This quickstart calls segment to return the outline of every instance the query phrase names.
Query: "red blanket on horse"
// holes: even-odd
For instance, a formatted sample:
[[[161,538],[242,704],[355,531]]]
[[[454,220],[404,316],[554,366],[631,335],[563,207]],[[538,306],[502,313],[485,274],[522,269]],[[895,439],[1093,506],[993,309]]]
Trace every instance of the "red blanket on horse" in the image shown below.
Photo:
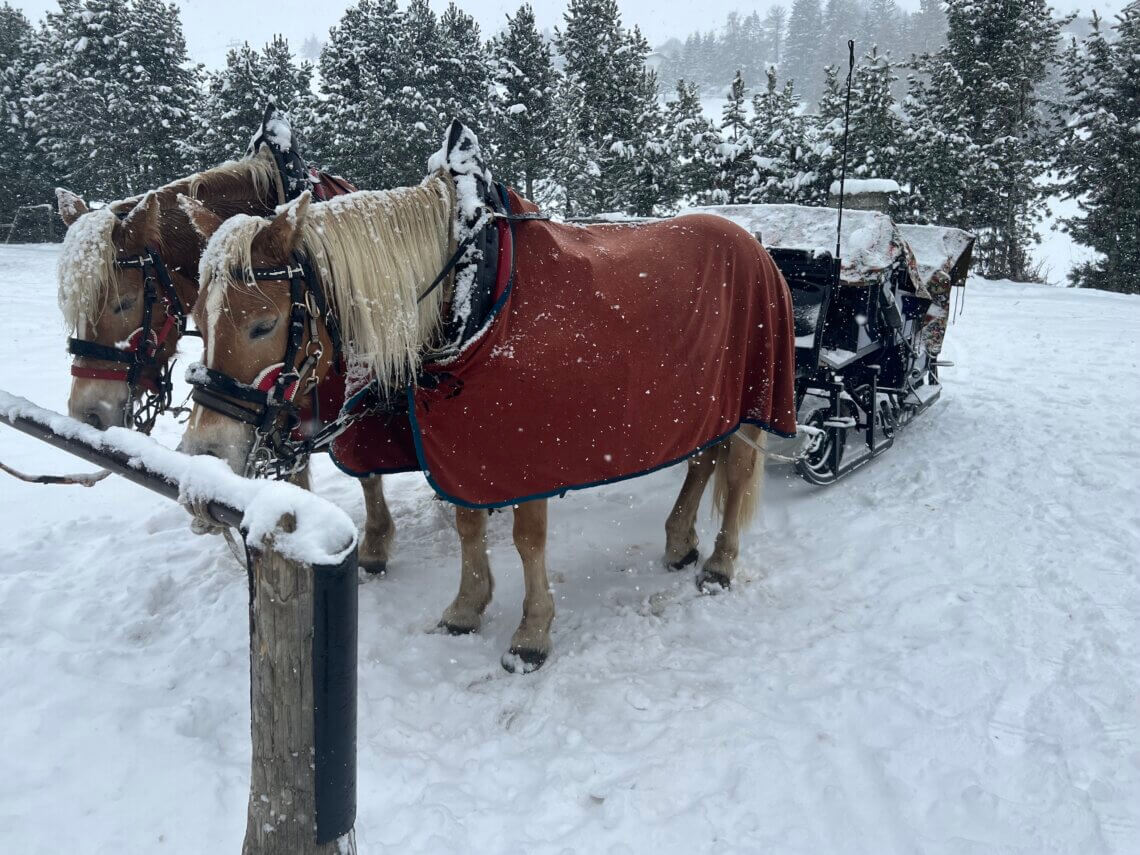
[[[788,286],[765,250],[748,232],[716,216],[694,215],[643,225],[580,226],[527,220],[502,231],[499,309],[482,332],[449,364],[424,366],[425,382],[409,392],[411,419],[371,417],[357,423],[334,443],[334,456],[342,467],[353,473],[423,469],[436,492],[450,501],[473,506],[498,506],[640,475],[678,461],[734,431],[744,421],[784,436],[795,435],[793,314]],[[510,211],[534,212],[536,207],[511,192]]]

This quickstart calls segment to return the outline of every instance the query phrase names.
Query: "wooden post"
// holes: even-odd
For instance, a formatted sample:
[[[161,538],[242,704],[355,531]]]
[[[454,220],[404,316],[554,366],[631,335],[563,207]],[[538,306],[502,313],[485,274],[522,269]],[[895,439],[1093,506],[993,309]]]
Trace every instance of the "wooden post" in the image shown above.
[[[250,598],[252,774],[243,855],[355,855],[356,618],[357,598],[356,549],[338,567],[308,566],[281,555],[269,541],[262,550],[247,546]],[[295,531],[295,519],[287,514],[277,525],[282,532]]]

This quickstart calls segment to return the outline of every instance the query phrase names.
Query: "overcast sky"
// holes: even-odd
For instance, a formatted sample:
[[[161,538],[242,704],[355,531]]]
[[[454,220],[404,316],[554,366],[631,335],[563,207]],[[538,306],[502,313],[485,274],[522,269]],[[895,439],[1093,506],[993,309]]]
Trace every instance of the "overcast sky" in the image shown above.
[[[214,68],[223,64],[227,46],[247,40],[256,46],[263,44],[275,33],[283,33],[296,49],[308,35],[316,35],[322,42],[350,2],[346,0],[178,0],[192,58]],[[666,0],[618,0],[625,24],[638,24],[652,45],[657,45],[672,36],[682,37],[695,29],[713,29],[721,25],[729,11],[737,10],[746,15],[755,9],[762,13],[777,2],[766,0],[708,0],[673,2]],[[506,14],[514,12],[523,0],[460,0],[458,5],[476,18],[486,36],[502,28]],[[1053,0],[1053,7],[1061,12],[1078,11],[1087,16],[1093,7],[1110,16],[1124,6],[1125,0]],[[553,27],[560,24],[566,0],[531,0],[541,27]],[[13,5],[23,9],[30,19],[39,19],[45,11],[59,8],[55,0],[7,0]],[[920,0],[895,0],[901,8],[916,9]],[[446,8],[447,0],[430,0],[437,12]],[[784,0],[783,5],[790,9],[791,0]]]

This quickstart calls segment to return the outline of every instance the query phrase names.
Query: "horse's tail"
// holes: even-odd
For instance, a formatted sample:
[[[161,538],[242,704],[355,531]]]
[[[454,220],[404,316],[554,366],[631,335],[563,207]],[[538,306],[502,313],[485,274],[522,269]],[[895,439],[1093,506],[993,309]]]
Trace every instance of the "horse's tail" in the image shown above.
[[[729,483],[731,456],[736,445],[737,460],[742,462],[751,459],[751,472],[742,494],[739,522],[741,531],[751,522],[762,499],[765,455],[757,452],[757,447],[762,450],[766,447],[766,433],[754,425],[742,425],[739,432],[756,445],[751,445],[742,437],[734,435],[717,446],[714,473],[713,505],[717,513],[723,518]]]

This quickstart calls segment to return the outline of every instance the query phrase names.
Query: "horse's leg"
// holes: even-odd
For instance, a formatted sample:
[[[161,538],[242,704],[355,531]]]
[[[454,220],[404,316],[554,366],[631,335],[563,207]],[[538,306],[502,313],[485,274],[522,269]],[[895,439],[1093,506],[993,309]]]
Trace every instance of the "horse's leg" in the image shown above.
[[[670,570],[679,570],[698,560],[698,539],[695,522],[702,496],[713,470],[716,457],[716,448],[709,448],[690,458],[686,477],[672,510],[665,523],[666,537],[665,563]]]
[[[366,517],[363,536],[359,546],[359,566],[370,573],[380,574],[385,572],[395,534],[394,524],[384,496],[382,475],[374,475],[359,479],[364,494]]]
[[[727,589],[731,583],[739,550],[740,530],[748,524],[760,500],[764,459],[757,460],[757,451],[744,441],[734,437],[718,446],[715,499],[722,513],[722,521],[713,552],[705,562],[696,579],[697,587],[707,591],[715,590],[715,585]],[[745,425],[740,428],[759,445],[763,446],[763,436],[756,426]]]
[[[488,516],[486,511],[456,506],[456,525],[461,545],[461,579],[459,591],[452,604],[447,607],[438,625],[455,635],[478,631],[481,621],[481,616],[492,598],[493,581],[487,553],[486,529]]]
[[[307,491],[311,491],[311,470],[309,462],[307,460],[305,465],[298,471],[289,477],[289,482]]]
[[[514,542],[522,560],[525,588],[522,620],[512,639],[508,653],[502,659],[503,668],[511,672],[529,672],[541,667],[549,654],[550,646],[550,628],[554,618],[555,608],[547,577],[546,566],[547,500],[536,500],[516,506],[514,512]]]

